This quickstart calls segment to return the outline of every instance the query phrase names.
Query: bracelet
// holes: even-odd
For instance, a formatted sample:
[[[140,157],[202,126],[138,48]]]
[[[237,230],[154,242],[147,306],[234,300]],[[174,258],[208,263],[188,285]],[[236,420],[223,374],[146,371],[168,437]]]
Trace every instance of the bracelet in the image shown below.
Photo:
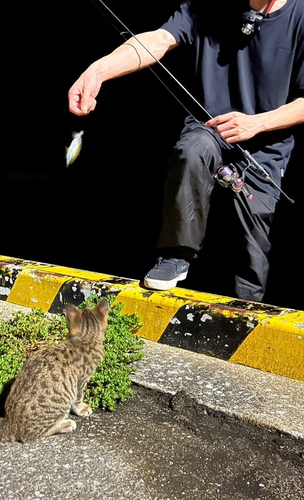
[[[138,68],[142,67],[141,66],[141,58],[138,51],[135,46],[127,42],[125,42],[124,45],[128,45],[132,47],[133,47],[133,48],[135,51],[138,57],[139,63]]]

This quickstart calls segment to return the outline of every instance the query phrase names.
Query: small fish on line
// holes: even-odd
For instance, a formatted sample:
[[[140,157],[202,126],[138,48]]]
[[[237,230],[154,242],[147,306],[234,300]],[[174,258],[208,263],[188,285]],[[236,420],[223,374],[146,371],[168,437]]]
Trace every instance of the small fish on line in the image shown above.
[[[68,168],[76,159],[79,155],[82,147],[82,136],[84,132],[83,130],[79,132],[72,132],[72,135],[73,139],[69,147],[67,148],[66,146],[66,155],[65,153],[66,161],[66,167]]]

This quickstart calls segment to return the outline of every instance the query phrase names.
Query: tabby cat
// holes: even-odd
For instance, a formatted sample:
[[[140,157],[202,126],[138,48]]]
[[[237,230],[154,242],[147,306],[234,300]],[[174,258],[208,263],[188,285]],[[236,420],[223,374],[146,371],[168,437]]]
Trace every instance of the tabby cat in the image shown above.
[[[86,384],[103,358],[103,343],[105,330],[107,326],[109,307],[107,300],[103,299],[95,308],[78,309],[69,303],[66,307],[65,312],[69,333],[66,339],[57,345],[39,349],[27,359],[21,371],[15,380],[11,388],[5,404],[5,418],[0,419],[0,444],[17,441],[23,443],[30,442],[38,438],[73,431],[76,427],[75,421],[69,417],[70,412],[83,417],[91,414],[92,410],[83,400]]]

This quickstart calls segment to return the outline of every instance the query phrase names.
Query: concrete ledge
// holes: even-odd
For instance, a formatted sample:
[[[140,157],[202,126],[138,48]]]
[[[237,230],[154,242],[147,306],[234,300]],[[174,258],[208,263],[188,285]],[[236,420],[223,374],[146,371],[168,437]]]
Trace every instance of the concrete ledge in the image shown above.
[[[304,440],[303,402],[304,384],[286,377],[282,377],[259,370],[196,353],[146,340],[144,348],[144,358],[136,362],[138,369],[132,376],[132,380],[140,385],[166,393],[175,394],[181,391],[191,396],[197,403],[258,426],[276,430]]]
[[[30,261],[6,256],[0,256],[0,299],[20,306],[40,308],[51,313],[62,313],[67,302],[78,305],[90,295],[96,293],[101,296],[116,295],[115,301],[124,303],[123,314],[137,313],[145,324],[138,333],[145,339],[203,354],[223,360],[248,366],[304,382],[304,312],[259,303],[242,301],[237,299],[179,288],[175,288],[167,292],[156,292],[145,288],[135,280],[43,263]]]

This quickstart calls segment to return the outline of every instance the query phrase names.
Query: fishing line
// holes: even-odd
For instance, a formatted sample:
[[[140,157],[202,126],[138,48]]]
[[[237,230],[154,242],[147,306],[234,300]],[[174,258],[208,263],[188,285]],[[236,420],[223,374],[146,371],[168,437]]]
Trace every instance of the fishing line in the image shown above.
[[[101,13],[108,21],[119,34],[127,41],[126,33],[127,34],[131,35],[143,48],[150,56],[179,86],[195,103],[208,117],[210,119],[214,118],[212,116],[202,105],[188,90],[173,74],[165,65],[152,54],[149,50],[139,39],[123,22],[102,0],[97,1],[110,13],[113,18],[117,20],[120,24],[126,31],[121,31],[109,18],[104,12],[100,10]],[[149,65],[148,68],[166,89],[176,100],[184,109],[184,110],[198,122],[197,118],[193,115],[185,105],[174,93],[157,74]],[[96,4],[95,0],[90,0],[95,6],[96,8]]]
[[[162,62],[157,59],[139,39],[108,6],[103,0],[97,0],[126,31],[122,32],[106,15],[101,9],[100,11],[107,20],[119,33],[127,41],[126,33],[132,36],[143,48],[150,56],[177,84],[194,102],[211,120],[213,117],[202,105],[174,75]],[[241,147],[239,143],[233,143],[232,145],[238,148],[247,162],[247,168],[251,168],[256,171],[268,181],[274,185],[292,204],[295,201],[289,197],[273,180],[268,173],[253,157],[249,152]],[[180,101],[176,95],[155,72],[149,65],[148,67],[154,75],[167,90],[195,121],[199,122],[187,108],[182,101]],[[94,5],[96,7],[95,0],[90,0]]]

